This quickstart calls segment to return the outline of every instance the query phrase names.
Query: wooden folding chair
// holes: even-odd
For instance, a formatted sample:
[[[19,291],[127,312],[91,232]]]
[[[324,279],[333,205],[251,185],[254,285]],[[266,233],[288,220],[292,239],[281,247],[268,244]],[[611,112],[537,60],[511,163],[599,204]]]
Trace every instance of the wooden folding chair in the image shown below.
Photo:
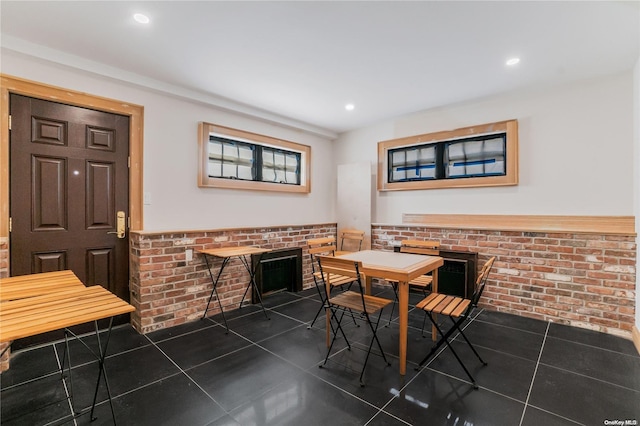
[[[339,240],[340,238],[340,250],[335,253],[336,256],[338,256],[356,251],[360,251],[362,247],[362,243],[364,239],[364,231],[359,230],[355,229],[345,229],[340,232]]]
[[[439,256],[439,241],[403,240],[401,243],[400,252],[405,253]],[[408,284],[410,285],[408,286],[420,289],[425,297],[427,295],[427,291],[431,290],[434,278],[433,274],[419,276]],[[388,282],[392,285],[395,297],[393,306],[389,316],[389,320],[387,326],[391,323],[396,304],[398,300],[397,289],[398,282],[389,280]],[[424,328],[426,321],[426,314],[422,326],[422,333],[424,338]]]
[[[419,364],[416,370],[419,370],[426,362],[438,349],[442,344],[446,344],[451,350],[455,357],[466,373],[473,385],[473,389],[478,389],[476,382],[448,340],[452,334],[457,331],[464,339],[477,357],[483,365],[488,365],[480,356],[463,332],[460,326],[470,315],[476,307],[484,289],[486,281],[496,257],[491,257],[484,265],[476,281],[473,295],[471,299],[464,298],[436,293],[432,293],[416,305],[416,308],[424,310],[439,333],[441,337],[431,350]],[[445,334],[433,316],[437,314],[447,316],[451,319],[453,325]]]
[[[323,364],[318,367],[323,368],[329,357],[339,330],[344,338],[349,350],[351,346],[342,327],[342,320],[346,312],[360,314],[369,326],[372,333],[371,339],[359,379],[360,385],[364,386],[363,376],[375,340],[385,362],[390,365],[385,355],[377,335],[377,330],[380,320],[379,314],[374,324],[370,315],[379,311],[392,302],[388,299],[365,294],[365,289],[362,282],[360,271],[362,267],[361,262],[334,257],[318,256],[319,268],[323,274],[335,274],[352,278],[357,285],[359,291],[348,290],[333,296],[327,295],[328,305],[331,312],[331,321],[336,321],[337,326],[333,330],[333,337]]]
[[[306,241],[311,260],[313,278],[316,288],[321,300],[321,305],[312,321],[307,328],[311,328],[314,324],[321,312],[328,307],[326,297],[325,287],[327,277],[330,284],[330,288],[341,287],[349,288],[354,281],[352,277],[343,276],[339,274],[330,274],[329,276],[323,275],[316,265],[316,256],[322,255],[329,256],[334,256],[336,249],[336,241],[334,237],[322,237],[324,238],[309,239]]]

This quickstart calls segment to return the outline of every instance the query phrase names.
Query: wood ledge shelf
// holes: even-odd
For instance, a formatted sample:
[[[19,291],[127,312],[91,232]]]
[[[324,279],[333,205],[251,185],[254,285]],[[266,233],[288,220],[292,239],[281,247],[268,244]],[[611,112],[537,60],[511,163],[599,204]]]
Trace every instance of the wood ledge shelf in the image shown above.
[[[470,229],[504,231],[598,234],[627,235],[636,235],[634,216],[573,216],[551,215],[491,215],[403,214],[402,221],[403,225],[427,226],[437,228]]]
[[[212,233],[225,232],[242,231],[260,229],[271,229],[296,228],[322,226],[338,226],[335,222],[331,223],[298,224],[294,225],[276,225],[254,226],[248,226],[224,228],[194,229],[168,230],[131,230],[129,233],[144,236],[148,236],[172,234],[185,234]]]

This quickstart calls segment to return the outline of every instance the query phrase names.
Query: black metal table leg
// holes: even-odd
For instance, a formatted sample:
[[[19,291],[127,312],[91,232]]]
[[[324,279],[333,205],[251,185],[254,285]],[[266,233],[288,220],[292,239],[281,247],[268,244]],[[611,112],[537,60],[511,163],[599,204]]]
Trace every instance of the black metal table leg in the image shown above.
[[[100,381],[100,377],[104,377],[105,385],[106,388],[114,425],[116,425],[115,413],[112,402],[112,398],[106,372],[105,361],[107,350],[113,323],[113,318],[111,316],[106,339],[103,349],[100,339],[97,320],[95,323],[96,334],[99,352],[99,369],[93,401],[90,413],[91,422],[95,420],[94,413]]]
[[[84,412],[76,412],[74,407],[73,399],[72,372],[71,367],[70,352],[68,342],[68,335],[72,336],[96,357],[99,369],[95,387],[93,399],[90,411],[90,420],[95,421],[94,413],[101,379],[104,378],[106,388],[112,416],[113,424],[116,425],[115,411],[112,402],[112,397],[106,371],[105,362],[108,346],[113,325],[113,316],[109,321],[105,342],[103,347],[100,337],[100,333],[97,320],[94,320],[96,337],[98,346],[98,351],[97,353],[86,343],[78,336],[70,330],[65,327],[65,354],[63,355],[62,370],[66,359],[68,360],[69,376],[70,386],[69,397],[71,401],[74,417],[75,418]]]
[[[246,290],[240,303],[241,307],[243,302],[249,288],[252,288],[255,292],[257,296],[263,312],[266,318],[270,320],[265,310],[260,292],[255,281],[255,273],[257,269],[257,265],[259,265],[262,259],[263,253],[260,253],[258,260],[253,268],[251,268],[247,259],[246,260],[246,255],[237,256],[241,259],[241,261],[244,265],[250,276],[250,283]]]
[[[71,359],[69,343],[69,335],[73,335],[67,328],[64,331],[64,350],[62,358],[61,367],[61,380],[64,381],[64,373],[65,363],[69,364],[68,365],[68,369],[69,387],[68,393],[71,405],[72,413],[75,415],[79,413],[75,410],[75,405],[73,397],[73,384],[71,368]]]
[[[217,285],[224,269],[230,258],[224,258],[221,266],[215,279],[214,279],[208,259],[208,255],[203,254],[213,287],[205,311],[204,311],[202,319],[205,319],[211,302],[214,295],[215,294],[226,329],[226,334],[230,331],[225,317],[223,308],[219,297],[217,291]]]

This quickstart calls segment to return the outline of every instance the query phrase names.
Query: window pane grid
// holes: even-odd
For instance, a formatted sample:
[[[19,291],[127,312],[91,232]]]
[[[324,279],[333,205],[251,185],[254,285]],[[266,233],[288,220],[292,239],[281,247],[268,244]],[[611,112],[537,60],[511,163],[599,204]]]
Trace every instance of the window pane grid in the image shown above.
[[[301,179],[301,153],[274,148],[246,142],[223,138],[210,135],[209,140],[208,176],[212,178],[223,178],[243,180],[268,182],[281,184],[300,185]]]
[[[209,142],[209,164],[208,173],[209,177],[225,178],[247,180],[254,180],[255,176],[253,170],[255,149],[251,144],[211,136]]]
[[[426,180],[435,178],[436,167],[435,146],[426,147],[422,146],[390,151],[391,161],[390,160],[391,170],[390,176],[392,181]]]
[[[264,147],[262,149],[262,181],[269,182],[273,182],[283,184],[299,184],[300,180],[300,154],[279,149],[275,149]]]
[[[502,133],[452,141],[443,141],[388,150],[388,183],[398,182],[419,181],[442,179],[453,179],[470,177],[501,176],[506,176],[506,133]]]
[[[504,137],[495,137],[490,139],[477,140],[447,143],[445,155],[446,161],[445,167],[446,177],[451,178],[466,177],[489,176],[501,176],[505,174],[505,141]]]

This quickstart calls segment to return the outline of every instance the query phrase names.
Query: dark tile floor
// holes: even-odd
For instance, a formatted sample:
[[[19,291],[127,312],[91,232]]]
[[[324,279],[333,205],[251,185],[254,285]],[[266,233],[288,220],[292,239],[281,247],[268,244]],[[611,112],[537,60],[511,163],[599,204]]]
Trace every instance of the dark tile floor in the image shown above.
[[[397,317],[388,327],[381,327],[378,335],[393,364],[387,367],[379,356],[372,356],[365,372],[366,387],[360,387],[358,379],[369,335],[364,327],[357,328],[348,320],[347,333],[356,342],[350,352],[341,338],[325,369],[318,368],[326,353],[323,318],[310,329],[306,327],[320,305],[314,290],[297,293],[280,293],[265,299],[270,321],[253,305],[228,313],[229,335],[216,317],[141,336],[127,325],[113,330],[106,364],[117,422],[122,425],[443,425],[607,425],[607,420],[640,421],[640,357],[630,341],[599,333],[488,311],[477,311],[465,331],[489,365],[482,368],[463,341],[453,343],[481,387],[474,391],[449,349],[443,350],[418,373],[414,368],[430,347],[430,335],[421,336],[422,312],[410,311],[410,321],[407,376],[398,375],[397,343],[398,333]],[[113,424],[105,387],[100,388],[94,423],[86,413],[73,420],[67,399],[68,381],[62,382],[57,371],[64,345],[59,343],[13,353],[10,370],[0,375],[1,425]],[[73,341],[71,351],[74,402],[77,409],[90,406],[98,367],[85,347]],[[83,339],[93,349],[95,337]],[[421,296],[412,295],[412,304]]]

